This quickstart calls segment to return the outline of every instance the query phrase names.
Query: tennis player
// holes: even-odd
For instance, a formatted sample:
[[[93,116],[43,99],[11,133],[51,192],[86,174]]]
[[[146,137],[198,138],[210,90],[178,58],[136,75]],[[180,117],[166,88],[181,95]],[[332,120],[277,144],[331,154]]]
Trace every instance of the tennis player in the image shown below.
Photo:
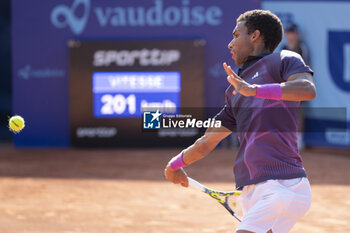
[[[313,71],[305,64],[300,55],[291,51],[283,50],[279,53],[272,53],[282,40],[283,30],[282,23],[278,17],[269,11],[261,10],[254,10],[246,12],[239,16],[233,34],[233,38],[228,47],[237,66],[241,66],[237,74],[225,62],[223,66],[227,74],[227,79],[230,84],[225,93],[225,105],[215,118],[223,123],[221,128],[210,128],[193,144],[171,159],[165,169],[165,176],[169,181],[187,187],[188,183],[187,176],[182,167],[187,166],[204,157],[216,147],[219,142],[234,131],[238,132],[240,145],[234,166],[234,172],[237,189],[242,190],[241,201],[243,212],[243,218],[237,229],[237,233],[253,232],[258,233],[272,232],[279,233],[289,232],[292,227],[309,209],[311,202],[311,190],[297,145],[297,129],[298,109],[300,102],[314,99],[316,95],[316,90],[313,80]]]

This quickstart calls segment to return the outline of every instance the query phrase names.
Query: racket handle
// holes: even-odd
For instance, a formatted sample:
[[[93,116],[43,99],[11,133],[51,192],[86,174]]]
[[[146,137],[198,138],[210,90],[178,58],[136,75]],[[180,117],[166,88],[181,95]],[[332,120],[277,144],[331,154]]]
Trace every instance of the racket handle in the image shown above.
[[[190,186],[204,192],[206,191],[206,188],[201,184],[197,181],[189,177],[188,176],[188,180],[189,186]]]

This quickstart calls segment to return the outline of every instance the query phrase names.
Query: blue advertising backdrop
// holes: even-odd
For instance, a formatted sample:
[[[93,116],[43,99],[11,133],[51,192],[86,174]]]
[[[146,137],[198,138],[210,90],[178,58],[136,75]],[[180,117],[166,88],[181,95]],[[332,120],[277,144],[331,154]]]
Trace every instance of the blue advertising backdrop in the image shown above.
[[[317,98],[307,103],[310,110],[305,116],[306,119],[305,124],[306,129],[305,140],[306,144],[310,146],[337,147],[346,148],[350,148],[350,43],[350,23],[349,18],[350,4],[350,0],[327,1],[323,0],[305,1],[266,0],[262,2],[262,8],[267,9],[275,13],[281,18],[283,23],[291,21],[297,24],[302,37],[309,49],[311,60],[311,68],[315,71],[314,78],[317,89]],[[345,109],[344,114],[339,114],[339,108]],[[340,125],[345,125],[345,127],[340,127]]]
[[[207,41],[205,53],[205,104],[209,107],[218,107],[223,105],[223,92],[227,86],[225,75],[221,66],[223,61],[233,64],[227,45],[232,37],[232,31],[235,25],[235,20],[242,12],[253,9],[260,8],[260,0],[217,0],[213,1],[191,0],[134,0],[130,1],[114,0],[53,0],[49,1],[33,0],[12,0],[12,23],[13,95],[13,113],[21,115],[26,119],[27,123],[26,129],[20,134],[14,136],[15,147],[67,147],[70,143],[69,133],[68,54],[67,42],[72,39],[78,40],[163,39],[181,39],[202,38]]]

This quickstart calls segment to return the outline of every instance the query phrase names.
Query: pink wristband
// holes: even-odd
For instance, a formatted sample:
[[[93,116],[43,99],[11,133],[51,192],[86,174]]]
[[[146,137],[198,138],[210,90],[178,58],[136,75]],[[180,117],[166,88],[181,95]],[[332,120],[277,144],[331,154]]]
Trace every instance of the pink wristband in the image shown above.
[[[171,159],[170,163],[170,167],[175,171],[181,168],[182,167],[184,167],[188,165],[184,163],[183,158],[183,154],[184,152],[183,151],[176,156]]]
[[[276,83],[272,84],[265,84],[257,87],[256,94],[256,96],[254,97],[266,99],[281,100],[282,96],[282,89],[280,84]]]

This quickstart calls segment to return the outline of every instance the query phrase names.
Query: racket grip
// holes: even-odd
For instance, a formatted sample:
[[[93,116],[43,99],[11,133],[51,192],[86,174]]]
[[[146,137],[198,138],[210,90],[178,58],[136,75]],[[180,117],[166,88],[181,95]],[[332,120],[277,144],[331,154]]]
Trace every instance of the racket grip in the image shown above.
[[[205,190],[206,190],[204,186],[195,180],[189,177],[188,176],[188,180],[189,186],[190,186],[199,190],[205,192]]]

